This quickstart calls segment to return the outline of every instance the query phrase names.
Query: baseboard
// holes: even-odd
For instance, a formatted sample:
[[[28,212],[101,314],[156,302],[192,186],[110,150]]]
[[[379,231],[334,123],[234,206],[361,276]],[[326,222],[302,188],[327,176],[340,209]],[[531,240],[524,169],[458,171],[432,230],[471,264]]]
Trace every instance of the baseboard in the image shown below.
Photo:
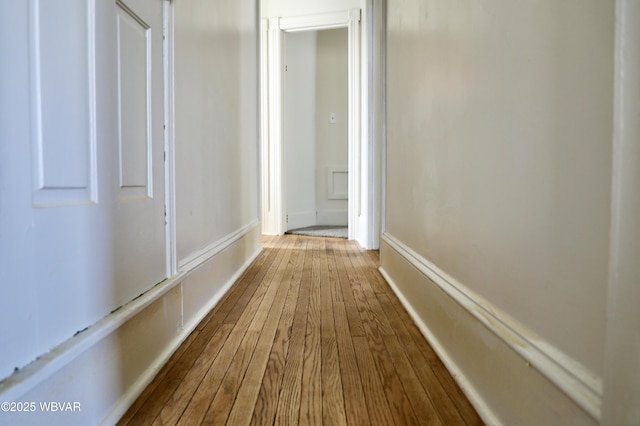
[[[202,249],[198,250],[185,258],[178,261],[178,270],[181,272],[193,270],[206,261],[220,252],[244,236],[258,225],[259,221],[257,219],[229,234],[210,244]]]
[[[319,210],[317,213],[317,225],[325,225],[348,226],[348,212],[345,208],[344,210]]]
[[[439,269],[393,236],[386,234],[381,238],[381,272],[425,336],[484,420],[488,424],[512,424],[527,425],[550,424],[598,424],[602,397],[601,381],[577,362],[535,334]]]
[[[243,232],[234,232],[207,258],[200,256],[201,262],[189,263],[195,266],[164,282],[39,358],[0,384],[0,401],[34,402],[36,411],[0,413],[0,424],[57,424],[74,425],[97,424],[111,425],[116,423],[122,415],[151,381],[173,353],[209,311],[220,299],[261,251],[260,223],[256,222],[251,226],[243,227]],[[40,409],[39,404],[49,401],[79,403],[80,410],[65,412],[50,412]]]

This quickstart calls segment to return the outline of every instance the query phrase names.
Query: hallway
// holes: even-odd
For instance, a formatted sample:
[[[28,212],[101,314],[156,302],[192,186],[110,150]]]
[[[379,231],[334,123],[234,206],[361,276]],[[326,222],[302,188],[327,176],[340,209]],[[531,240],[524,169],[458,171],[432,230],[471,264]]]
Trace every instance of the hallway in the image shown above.
[[[330,238],[312,238],[287,235],[283,237],[263,237],[264,251],[185,341],[120,421],[120,425],[161,424],[231,424],[430,424],[455,425],[483,423],[378,272],[378,252],[360,250],[355,242]]]

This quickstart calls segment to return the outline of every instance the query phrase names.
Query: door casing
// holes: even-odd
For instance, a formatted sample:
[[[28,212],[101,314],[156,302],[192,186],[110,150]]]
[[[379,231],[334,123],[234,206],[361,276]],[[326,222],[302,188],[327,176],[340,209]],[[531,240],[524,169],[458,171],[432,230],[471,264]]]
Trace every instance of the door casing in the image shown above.
[[[263,184],[262,205],[263,234],[282,235],[286,229],[283,171],[284,164],[283,159],[283,60],[282,45],[284,32],[293,32],[339,28],[348,28],[348,77],[349,83],[348,134],[349,197],[348,217],[349,239],[360,240],[359,223],[361,214],[362,196],[366,196],[370,191],[361,191],[361,99],[360,57],[361,49],[360,24],[361,12],[359,8],[339,12],[293,17],[275,17],[263,22],[262,61],[262,80],[263,118],[262,135],[262,180]]]

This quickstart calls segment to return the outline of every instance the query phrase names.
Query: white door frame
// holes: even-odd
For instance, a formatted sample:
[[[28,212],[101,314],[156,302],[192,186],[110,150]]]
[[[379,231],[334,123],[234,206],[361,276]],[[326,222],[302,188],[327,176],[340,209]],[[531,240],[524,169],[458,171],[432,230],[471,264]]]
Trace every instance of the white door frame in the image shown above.
[[[165,211],[166,253],[167,277],[172,277],[178,274],[176,240],[175,169],[175,118],[174,51],[174,4],[170,1],[163,1],[164,17],[163,33],[164,37],[164,120],[165,128],[164,139],[165,161]]]
[[[262,137],[262,217],[264,234],[282,235],[286,229],[284,204],[283,153],[283,112],[282,108],[283,90],[283,57],[282,52],[283,32],[291,32],[341,28],[348,28],[348,111],[349,178],[348,189],[349,204],[348,214],[349,239],[360,239],[358,234],[361,199],[361,174],[360,167],[361,140],[360,136],[361,122],[360,21],[361,9],[351,9],[344,11],[295,17],[278,17],[269,19],[267,25],[263,25],[262,58],[262,102],[263,114]],[[363,191],[365,196],[371,191]]]
[[[640,395],[640,383],[637,379],[637,374],[629,374],[640,369],[640,349],[637,343],[640,327],[637,318],[637,306],[640,299],[640,289],[638,285],[639,266],[637,261],[640,255],[640,201],[637,196],[640,186],[638,179],[640,172],[640,124],[637,119],[640,111],[640,4],[635,0],[616,0],[616,11],[614,91],[614,117],[611,216],[607,319],[605,340],[604,385],[601,424],[630,424],[638,422],[637,402]]]

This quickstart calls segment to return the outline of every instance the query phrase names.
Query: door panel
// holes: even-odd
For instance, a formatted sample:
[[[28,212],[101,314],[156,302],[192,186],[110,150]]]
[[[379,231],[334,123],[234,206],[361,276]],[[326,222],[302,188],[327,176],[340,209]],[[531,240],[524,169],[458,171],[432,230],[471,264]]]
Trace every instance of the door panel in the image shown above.
[[[141,292],[166,278],[164,170],[163,57],[163,6],[161,0],[128,0],[117,2],[116,28],[118,75],[118,151],[117,160],[118,174],[117,197],[116,273],[118,282],[130,286],[138,287]]]
[[[150,107],[153,101],[148,85],[152,64],[149,60],[151,56],[151,43],[150,30],[144,22],[131,11],[119,7],[117,17],[118,63],[118,106],[119,126],[118,157],[120,200],[133,197],[150,196],[148,171],[153,171],[153,163],[149,164],[153,153],[153,141],[151,131],[152,119]]]
[[[316,124],[315,120],[316,80],[316,31],[296,33],[286,33],[285,38],[285,59],[286,67],[284,75],[284,166],[286,210],[287,219],[284,229],[288,230],[316,225],[316,186],[315,175],[316,153]]]
[[[62,3],[39,0],[31,0],[30,5],[30,24],[32,35],[30,39],[30,72],[31,84],[39,90],[31,90],[32,174],[34,205],[39,207],[62,206],[95,202],[95,151],[96,147],[95,130],[95,101],[93,83],[95,77],[94,54],[94,8],[93,1],[79,0],[66,0]],[[66,31],[60,31],[58,26],[63,26]]]
[[[0,378],[12,374],[14,367],[26,364],[163,280],[166,274],[164,207],[164,181],[162,0],[110,0],[0,1],[0,93],[0,254],[4,294],[0,299],[0,309],[6,317],[17,320],[0,323]]]

